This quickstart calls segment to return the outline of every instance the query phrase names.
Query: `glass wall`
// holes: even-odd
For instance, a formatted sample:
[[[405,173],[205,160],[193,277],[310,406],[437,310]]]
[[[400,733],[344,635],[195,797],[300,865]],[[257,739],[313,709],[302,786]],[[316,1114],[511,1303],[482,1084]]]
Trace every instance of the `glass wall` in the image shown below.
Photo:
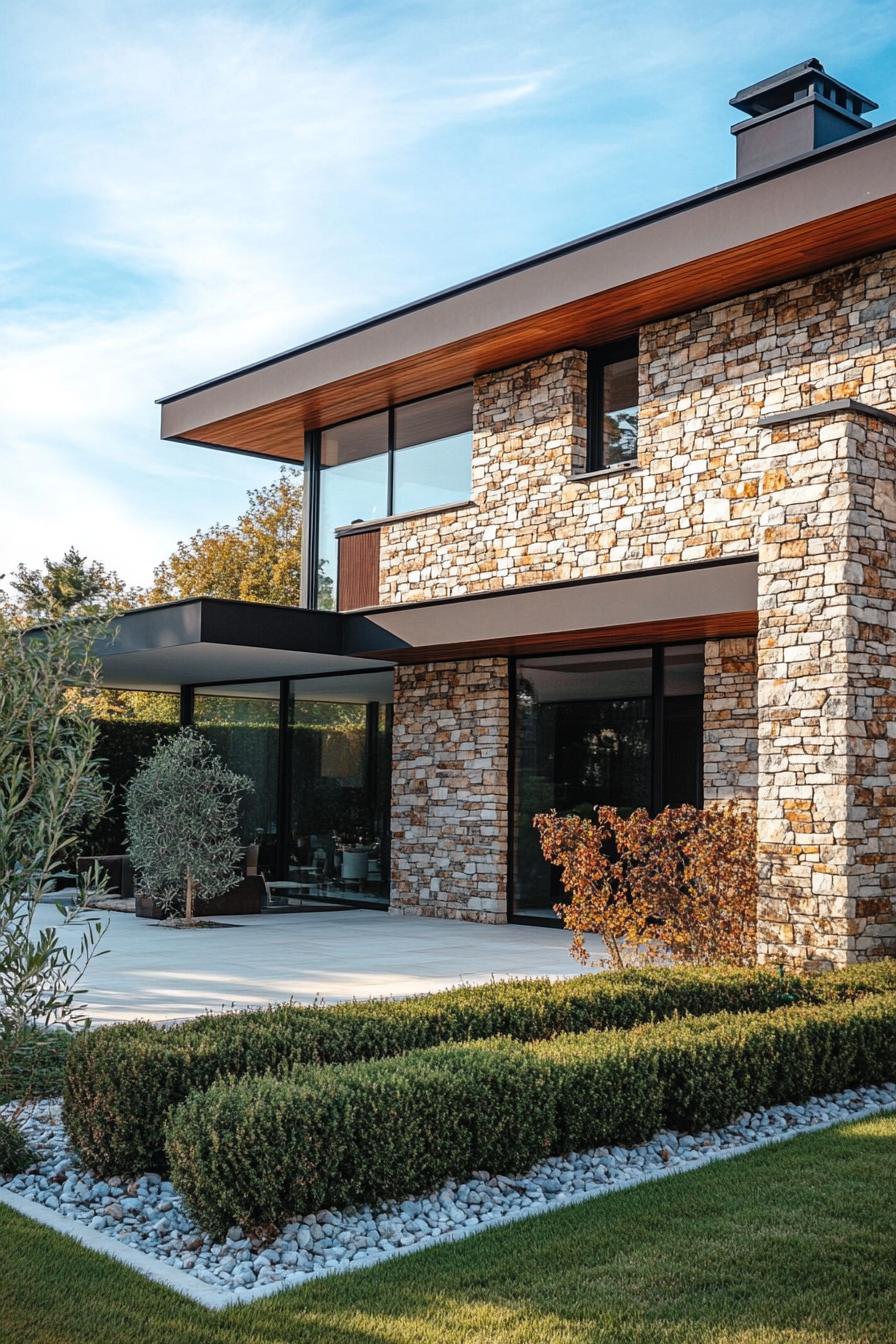
[[[332,677],[298,679],[291,682],[289,742],[291,786],[288,879],[296,886],[295,899],[310,898],[376,905],[388,904],[393,676],[391,670]]]
[[[127,785],[144,759],[150,756],[161,739],[175,735],[180,727],[180,698],[178,692],[134,691],[104,688],[95,702],[94,715],[98,722],[98,740],[96,753],[109,789],[109,807],[101,818],[87,825],[82,836],[82,854],[112,855],[126,852],[125,799]]]
[[[319,471],[318,516],[318,549],[316,573],[316,606],[333,610],[337,598],[338,529],[352,524],[467,501],[471,486],[472,428],[472,386],[465,387],[321,430],[317,460]]]
[[[516,687],[513,862],[513,906],[516,916],[555,920],[553,907],[564,899],[555,868],[544,862],[532,820],[536,813],[551,809],[587,817],[596,805],[611,805],[627,813],[641,806],[651,811],[685,802],[700,803],[702,796],[702,645],[524,659],[516,664]]]
[[[267,873],[275,871],[277,859],[278,799],[279,681],[246,683],[217,687],[197,687],[195,692],[193,722],[195,727],[208,737],[229,767],[253,780],[254,789],[242,798],[240,810],[240,838],[244,845],[257,843],[259,847],[258,866]]]

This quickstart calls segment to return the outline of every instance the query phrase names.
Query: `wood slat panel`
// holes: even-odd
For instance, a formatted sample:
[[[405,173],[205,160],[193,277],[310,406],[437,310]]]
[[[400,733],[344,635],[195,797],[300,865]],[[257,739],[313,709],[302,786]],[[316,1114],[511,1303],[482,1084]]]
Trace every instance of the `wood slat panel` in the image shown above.
[[[650,644],[742,636],[755,636],[759,627],[756,610],[630,624],[589,630],[571,631],[458,643],[399,649],[365,650],[364,656],[400,663],[413,663],[493,655],[530,655],[628,647]]]
[[[832,266],[896,244],[896,195],[740,246],[471,337],[228,418],[199,426],[184,436],[207,444],[300,461],[305,430],[376,411],[390,404],[435,392],[471,380],[474,376],[561,349],[601,343],[636,331],[641,325]]]
[[[372,529],[364,531],[347,533],[338,537],[337,606],[339,612],[378,605],[379,600],[380,564],[380,529]]]

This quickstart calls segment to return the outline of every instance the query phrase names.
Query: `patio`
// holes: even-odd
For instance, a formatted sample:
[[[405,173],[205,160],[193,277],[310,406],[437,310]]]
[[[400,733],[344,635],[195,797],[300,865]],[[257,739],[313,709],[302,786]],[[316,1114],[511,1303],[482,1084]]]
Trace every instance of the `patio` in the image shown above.
[[[217,920],[217,929],[170,929],[128,914],[97,912],[107,926],[101,945],[105,952],[95,957],[85,976],[83,1000],[95,1024],[139,1018],[168,1021],[229,1008],[250,1008],[283,1001],[311,1002],[413,994],[498,978],[546,975],[559,978],[582,972],[568,954],[570,935],[560,929],[515,924],[496,926],[446,920],[400,917],[359,909],[296,914],[243,916]],[[76,944],[82,934],[77,924],[64,927],[54,906],[43,906],[35,916],[35,931],[52,924],[67,943]]]

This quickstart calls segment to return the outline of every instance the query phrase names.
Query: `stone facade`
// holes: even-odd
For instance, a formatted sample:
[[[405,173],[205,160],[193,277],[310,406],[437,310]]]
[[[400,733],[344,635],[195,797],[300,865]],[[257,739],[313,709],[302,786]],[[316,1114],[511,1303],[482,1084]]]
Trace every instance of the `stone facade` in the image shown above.
[[[507,658],[484,659],[396,667],[393,733],[391,911],[401,913],[460,918],[493,924],[507,921],[508,771],[510,712],[509,668]]]
[[[755,806],[758,784],[757,652],[755,638],[727,638],[706,641],[704,655],[703,753],[704,800],[707,804],[734,801]]]
[[[586,475],[587,359],[583,350],[566,350],[479,378],[475,382],[471,501],[461,508],[383,525],[380,602],[389,605],[759,553],[761,577],[758,682],[750,640],[716,640],[706,645],[705,799],[758,800],[762,888],[761,956],[824,963],[877,954],[893,947],[891,892],[894,870],[890,747],[894,737],[889,554],[883,544],[892,506],[889,481],[892,430],[877,420],[805,421],[799,429],[763,430],[762,417],[848,398],[886,411],[896,406],[896,252],[890,252],[641,328],[638,463]],[[504,919],[507,834],[508,669],[501,659],[399,669],[396,693],[393,907],[403,910],[489,920]]]
[[[840,414],[773,428],[763,453],[758,639],[760,957],[767,960],[792,959],[822,966],[896,951],[896,794],[893,777],[896,730],[896,426],[866,415]]]
[[[464,508],[386,524],[381,533],[381,602],[385,605],[751,553],[758,547],[759,417],[821,400],[851,397],[886,409],[896,403],[896,252],[888,253],[643,327],[640,334],[640,407],[638,466],[576,478],[584,469],[586,430],[586,360],[582,351],[565,351],[475,380],[471,505]]]

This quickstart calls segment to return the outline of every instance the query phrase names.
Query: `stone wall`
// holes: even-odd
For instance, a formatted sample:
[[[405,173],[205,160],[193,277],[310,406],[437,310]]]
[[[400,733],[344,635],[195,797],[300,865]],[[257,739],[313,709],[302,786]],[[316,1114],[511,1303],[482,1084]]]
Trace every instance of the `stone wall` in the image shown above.
[[[800,961],[819,967],[896,951],[896,793],[893,786],[896,690],[896,427],[873,416],[844,413],[773,427],[763,452],[759,562],[759,959]]]
[[[757,795],[758,773],[757,651],[755,638],[727,638],[706,641],[704,655],[703,748],[704,758],[704,800],[707,804],[733,801],[754,805]]]
[[[896,253],[891,252],[641,328],[639,464],[583,477],[586,429],[586,360],[582,351],[562,352],[475,380],[471,506],[386,525],[381,536],[381,600],[384,605],[750,553],[757,546],[758,422],[761,415],[799,407],[812,401],[850,397],[883,407],[894,406],[896,381]]]
[[[509,704],[509,666],[505,657],[396,667],[393,733],[391,911],[499,923],[506,921],[507,895]]]

